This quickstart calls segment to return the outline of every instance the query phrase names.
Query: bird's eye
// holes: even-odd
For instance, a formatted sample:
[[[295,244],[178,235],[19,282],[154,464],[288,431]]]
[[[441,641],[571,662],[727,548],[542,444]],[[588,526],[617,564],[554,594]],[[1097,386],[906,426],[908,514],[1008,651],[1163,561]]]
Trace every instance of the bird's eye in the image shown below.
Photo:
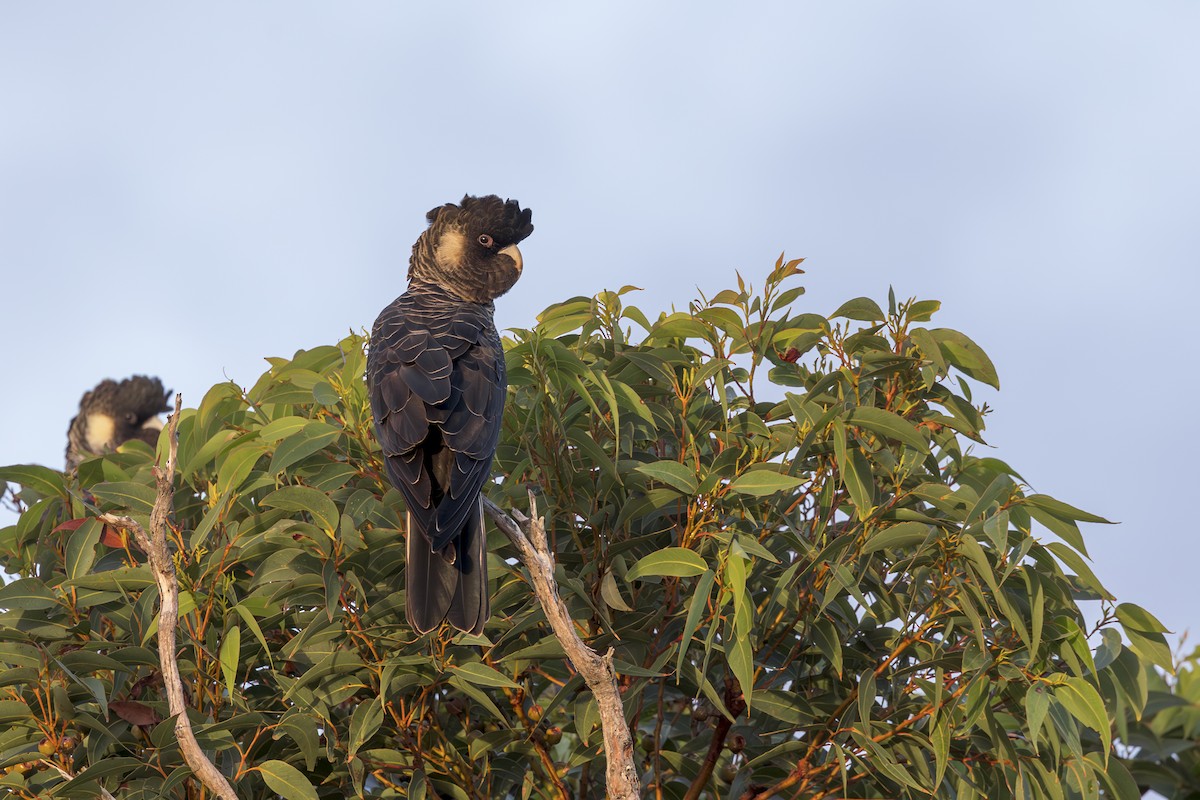
[[[478,240],[481,245],[485,247],[491,247],[494,242],[493,238],[488,234],[484,233],[479,236]]]
[[[126,423],[132,424],[136,423],[137,419],[137,415],[131,412],[129,412],[125,414]]]

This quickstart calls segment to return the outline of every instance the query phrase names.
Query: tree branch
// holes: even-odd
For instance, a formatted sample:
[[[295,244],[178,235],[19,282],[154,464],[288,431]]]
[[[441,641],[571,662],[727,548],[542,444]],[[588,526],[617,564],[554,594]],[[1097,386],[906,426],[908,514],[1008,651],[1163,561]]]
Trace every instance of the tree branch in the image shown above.
[[[689,788],[684,800],[697,800],[708,783],[718,760],[733,722],[723,714],[718,714],[719,718],[707,752],[698,774]],[[735,719],[745,710],[746,704],[740,688],[735,689],[736,681],[729,680],[726,685],[724,702],[731,716]]]
[[[486,498],[483,502],[485,511],[516,547],[521,561],[529,571],[531,583],[554,633],[572,664],[583,678],[596,699],[600,714],[607,765],[607,797],[611,800],[638,800],[641,796],[639,776],[633,757],[633,741],[625,716],[611,649],[603,657],[586,645],[579,636],[568,610],[559,596],[554,577],[554,558],[549,548],[543,519],[538,517],[535,496],[529,492],[530,516],[525,517],[514,510],[515,520]]]
[[[177,430],[181,408],[181,395],[177,394],[169,425],[169,453],[165,470],[156,465],[154,469],[157,491],[156,499],[151,513],[149,534],[133,518],[104,513],[99,518],[117,527],[131,531],[140,547],[148,556],[152,572],[160,593],[160,607],[157,638],[161,670],[167,694],[170,714],[175,717],[174,729],[186,762],[200,782],[222,800],[237,800],[237,796],[227,779],[205,755],[194,735],[187,712],[176,652],[176,637],[179,607],[179,589],[173,561],[167,545],[169,518],[173,506],[174,480],[178,446]]]

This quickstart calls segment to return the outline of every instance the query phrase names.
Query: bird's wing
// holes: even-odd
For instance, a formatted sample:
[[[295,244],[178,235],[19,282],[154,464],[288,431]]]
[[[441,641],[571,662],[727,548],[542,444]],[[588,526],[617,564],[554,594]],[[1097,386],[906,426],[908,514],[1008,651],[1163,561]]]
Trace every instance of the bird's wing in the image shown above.
[[[484,317],[471,305],[464,305],[458,314],[457,329],[460,335],[472,332],[469,343],[455,360],[451,378],[451,397],[439,411],[438,418],[444,443],[453,456],[446,496],[439,504],[432,539],[433,548],[438,551],[465,527],[471,515],[478,513],[478,495],[491,474],[491,466],[500,435],[507,382],[503,352],[498,335],[489,316]]]
[[[463,531],[469,515],[477,510],[477,495],[490,475],[492,458],[499,437],[506,382],[502,349],[487,307],[459,302],[439,308],[435,303],[422,303],[406,294],[387,308],[376,321],[372,334],[367,371],[372,409],[391,481],[401,491],[416,522],[434,551],[440,551]]]

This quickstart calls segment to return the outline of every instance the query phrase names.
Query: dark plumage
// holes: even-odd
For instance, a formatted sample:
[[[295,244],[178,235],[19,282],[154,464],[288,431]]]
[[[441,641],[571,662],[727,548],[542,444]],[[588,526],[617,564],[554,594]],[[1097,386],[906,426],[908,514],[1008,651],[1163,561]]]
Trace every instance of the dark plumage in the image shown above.
[[[158,415],[170,411],[167,401],[170,392],[165,390],[160,378],[143,376],[134,376],[118,382],[107,378],[82,396],[78,412],[69,425],[66,464],[68,470],[75,470],[84,459],[114,451],[120,444],[137,437],[154,447],[163,424]]]
[[[388,477],[404,496],[407,506],[407,615],[411,626],[423,633],[447,620],[460,630],[479,633],[491,612],[487,586],[486,541],[480,492],[489,475],[499,435],[507,383],[501,343],[493,321],[493,300],[513,286],[522,272],[522,258],[516,245],[532,233],[531,211],[494,196],[465,196],[459,205],[446,204],[428,212],[429,227],[412,246],[408,290],[382,311],[372,329],[366,374],[377,435],[383,449]]]

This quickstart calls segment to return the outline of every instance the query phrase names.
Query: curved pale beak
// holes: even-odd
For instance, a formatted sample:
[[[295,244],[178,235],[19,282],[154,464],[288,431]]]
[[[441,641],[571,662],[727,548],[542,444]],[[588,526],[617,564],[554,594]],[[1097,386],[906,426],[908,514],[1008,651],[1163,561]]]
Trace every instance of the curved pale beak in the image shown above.
[[[500,250],[499,253],[507,255],[514,261],[517,272],[521,274],[523,267],[523,263],[522,256],[518,248],[515,244],[506,247]]]

